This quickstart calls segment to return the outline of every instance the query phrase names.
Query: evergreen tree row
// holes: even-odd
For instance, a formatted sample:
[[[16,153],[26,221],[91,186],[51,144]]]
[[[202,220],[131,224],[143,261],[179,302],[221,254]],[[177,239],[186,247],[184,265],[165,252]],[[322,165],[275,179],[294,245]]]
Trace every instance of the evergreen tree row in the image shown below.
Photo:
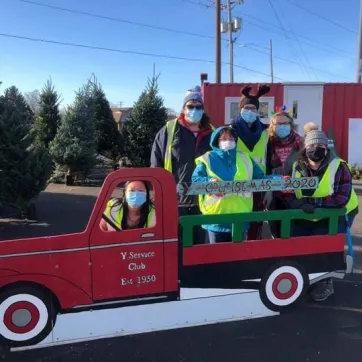
[[[155,135],[167,120],[167,111],[159,94],[157,77],[148,80],[148,84],[134,105],[132,112],[121,133],[119,132],[108,101],[102,87],[93,75],[82,88],[77,91],[74,103],[66,109],[62,116],[60,110],[60,96],[49,79],[37,97],[38,104],[30,108],[24,97],[15,86],[6,89],[0,97],[0,204],[9,204],[19,208],[25,216],[29,214],[29,204],[40,192],[44,190],[54,174],[65,175],[71,180],[75,178],[85,179],[94,166],[99,162],[99,156],[108,159],[112,165],[118,165],[121,157],[134,167],[148,167],[152,145]]]

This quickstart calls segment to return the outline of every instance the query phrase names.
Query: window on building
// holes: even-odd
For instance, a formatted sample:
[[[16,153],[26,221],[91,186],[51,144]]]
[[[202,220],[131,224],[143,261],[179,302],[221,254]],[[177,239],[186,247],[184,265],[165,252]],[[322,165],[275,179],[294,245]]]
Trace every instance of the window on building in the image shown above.
[[[265,101],[264,102],[260,102],[259,111],[259,117],[260,119],[267,118],[268,120],[269,116],[269,102]]]
[[[295,100],[293,102],[293,115],[292,115],[294,120],[296,120],[298,117],[298,102],[299,101]]]

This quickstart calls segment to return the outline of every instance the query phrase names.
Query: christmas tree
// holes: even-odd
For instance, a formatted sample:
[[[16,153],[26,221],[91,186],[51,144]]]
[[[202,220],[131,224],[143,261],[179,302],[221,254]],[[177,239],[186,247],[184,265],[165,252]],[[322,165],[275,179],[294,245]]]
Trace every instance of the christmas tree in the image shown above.
[[[42,90],[39,96],[39,109],[36,114],[35,121],[35,128],[37,133],[36,142],[37,145],[43,145],[48,148],[50,142],[54,139],[56,133],[59,126],[61,117],[60,116],[59,106],[60,98],[53,86],[51,80],[48,80],[46,84]]]
[[[167,117],[167,110],[164,106],[162,97],[159,96],[158,83],[158,77],[154,76],[150,79],[148,79],[148,83],[145,90],[144,90],[135,104],[129,119],[125,123],[123,132],[125,155],[126,157],[131,163],[133,167],[150,167],[150,157],[152,145],[156,134],[166,123]]]
[[[13,86],[5,90],[4,95],[0,96],[0,132],[1,136],[0,149],[0,168],[1,172],[0,193],[0,202],[7,204],[11,204],[21,209],[24,215],[26,214],[30,201],[46,188],[48,179],[51,172],[51,159],[47,151],[44,147],[36,147],[34,143],[36,133],[33,124],[33,114],[22,95],[17,88]]]
[[[95,138],[97,145],[97,153],[113,161],[114,165],[118,163],[122,149],[122,138],[120,132],[118,131],[116,123],[111,110],[110,105],[102,88],[95,78],[90,83],[92,83],[93,114]]]
[[[96,160],[96,144],[94,136],[93,115],[92,87],[89,81],[76,95],[75,101],[72,107],[68,107],[56,134],[55,138],[49,143],[49,149],[57,168],[57,171],[67,173],[70,177],[71,184],[75,176],[86,177],[91,169],[95,164]]]

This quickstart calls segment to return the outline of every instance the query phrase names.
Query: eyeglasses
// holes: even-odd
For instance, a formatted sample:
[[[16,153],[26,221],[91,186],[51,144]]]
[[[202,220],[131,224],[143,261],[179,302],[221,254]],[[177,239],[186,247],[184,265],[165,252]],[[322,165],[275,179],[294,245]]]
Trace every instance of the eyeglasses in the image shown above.
[[[203,109],[203,106],[201,105],[195,105],[197,106],[193,105],[188,105],[186,106],[188,110],[194,110],[192,109],[201,110]]]
[[[243,108],[247,110],[253,111],[257,111],[257,109],[255,105],[245,105]]]

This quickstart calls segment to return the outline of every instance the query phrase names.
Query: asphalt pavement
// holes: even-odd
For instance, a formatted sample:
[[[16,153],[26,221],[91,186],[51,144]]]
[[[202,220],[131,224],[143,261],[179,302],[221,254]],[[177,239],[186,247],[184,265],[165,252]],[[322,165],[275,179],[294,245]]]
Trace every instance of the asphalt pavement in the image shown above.
[[[0,360],[8,362],[150,362],[302,362],[332,362],[339,361],[362,362],[362,215],[358,215],[352,230],[356,255],[356,274],[349,276],[344,281],[335,281],[335,294],[324,303],[315,303],[307,299],[294,309],[279,316],[236,322],[121,337],[14,353],[0,353]],[[41,235],[53,235],[59,233],[77,232],[85,228],[99,189],[95,188],[67,188],[57,185],[51,185],[48,190],[40,195],[37,206],[39,223],[31,223],[9,220],[0,223],[0,240]]]

